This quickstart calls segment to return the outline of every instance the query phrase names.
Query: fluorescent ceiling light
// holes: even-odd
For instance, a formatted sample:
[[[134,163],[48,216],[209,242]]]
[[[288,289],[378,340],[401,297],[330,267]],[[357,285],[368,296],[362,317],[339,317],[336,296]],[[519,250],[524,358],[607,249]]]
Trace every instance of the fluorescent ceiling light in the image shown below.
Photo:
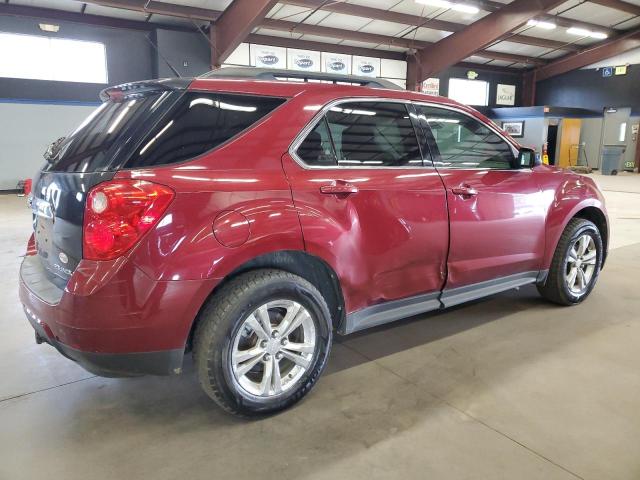
[[[59,30],[59,25],[40,23],[39,22],[39,27],[42,31],[49,32],[57,33]]]
[[[541,21],[533,19],[528,21],[527,25],[529,26],[536,27],[547,30],[552,30],[556,28],[558,26],[554,23],[545,21]]]
[[[416,4],[417,3],[423,4],[435,7],[450,9],[464,13],[475,14],[479,13],[479,8],[475,6],[461,3],[457,3],[446,0],[416,0]]]
[[[607,39],[608,37],[608,35],[606,33],[602,32],[591,32],[591,34],[590,36],[595,39]]]
[[[603,32],[594,32],[586,29],[575,27],[567,29],[567,33],[573,35],[592,38],[597,39],[604,39],[609,38],[607,34]]]

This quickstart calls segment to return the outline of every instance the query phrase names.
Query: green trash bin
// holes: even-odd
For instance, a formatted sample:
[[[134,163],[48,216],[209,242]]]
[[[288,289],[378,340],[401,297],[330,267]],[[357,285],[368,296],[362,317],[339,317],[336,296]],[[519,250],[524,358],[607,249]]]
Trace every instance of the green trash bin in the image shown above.
[[[606,145],[602,147],[601,162],[601,173],[605,175],[617,175],[619,172],[624,170],[624,158],[626,150],[626,146],[614,145]]]

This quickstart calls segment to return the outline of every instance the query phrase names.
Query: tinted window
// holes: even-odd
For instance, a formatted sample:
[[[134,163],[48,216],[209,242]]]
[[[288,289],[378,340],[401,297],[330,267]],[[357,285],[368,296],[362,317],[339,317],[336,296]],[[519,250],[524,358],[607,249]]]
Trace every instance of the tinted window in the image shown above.
[[[482,123],[466,115],[448,110],[431,107],[416,106],[420,118],[428,124],[440,154],[440,161],[443,166],[451,168],[476,168],[509,169],[513,167],[515,158],[511,146],[504,140]]]
[[[44,168],[51,171],[86,172],[105,170],[109,167],[113,155],[112,146],[114,150],[124,144],[131,136],[135,130],[144,124],[145,119],[163,104],[169,100],[170,94],[165,92],[132,99],[126,99],[119,101],[109,101],[102,104],[73,132],[64,139],[55,150],[53,157]]]
[[[323,118],[307,136],[297,149],[297,154],[307,165],[316,166],[334,166],[336,162],[335,156],[328,129],[326,119]]]
[[[352,102],[341,104],[330,109],[326,115],[330,131],[339,165],[346,166],[401,166],[422,165],[421,154],[415,132],[407,110],[404,104],[385,102]]]
[[[283,99],[278,98],[225,94],[213,94],[192,92],[184,95],[178,104],[145,139],[129,163],[128,167],[136,167],[169,164],[188,160],[204,153],[220,145],[243,131],[261,119],[283,103]]]

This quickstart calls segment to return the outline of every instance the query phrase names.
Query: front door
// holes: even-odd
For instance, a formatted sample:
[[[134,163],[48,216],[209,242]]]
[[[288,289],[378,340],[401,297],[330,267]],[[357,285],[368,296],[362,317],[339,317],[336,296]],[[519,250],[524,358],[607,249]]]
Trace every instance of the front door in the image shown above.
[[[439,175],[432,166],[424,166],[414,127],[406,103],[360,100],[337,104],[317,119],[314,127],[299,144],[293,155],[287,154],[283,157],[283,165],[292,189],[294,202],[299,213],[306,250],[328,262],[338,275],[345,298],[347,313],[352,313],[372,305],[433,292],[433,307],[438,308],[437,296],[444,284],[448,243],[448,223],[445,192]]]
[[[540,267],[545,247],[545,217],[543,195],[530,169],[517,169],[515,148],[486,125],[471,116],[459,111],[417,104],[419,117],[430,133],[432,152],[436,165],[446,187],[450,220],[450,248],[446,289],[453,289],[493,281],[501,281],[508,277],[527,275],[536,276]]]

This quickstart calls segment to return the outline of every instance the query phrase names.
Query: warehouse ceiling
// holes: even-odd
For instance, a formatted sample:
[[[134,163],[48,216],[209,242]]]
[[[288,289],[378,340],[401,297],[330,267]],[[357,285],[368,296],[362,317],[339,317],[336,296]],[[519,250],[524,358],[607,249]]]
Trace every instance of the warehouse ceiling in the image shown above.
[[[413,53],[464,29],[485,17],[499,11],[511,1],[460,0],[283,0],[272,7],[264,18],[260,18],[252,32],[257,35],[355,47],[374,50]],[[562,3],[532,19],[461,60],[465,62],[508,69],[521,69],[537,67],[616,37],[640,26],[640,0],[572,0]],[[93,0],[89,1],[67,0],[3,0],[6,4],[50,9],[189,28],[206,27],[232,4],[232,0]]]

